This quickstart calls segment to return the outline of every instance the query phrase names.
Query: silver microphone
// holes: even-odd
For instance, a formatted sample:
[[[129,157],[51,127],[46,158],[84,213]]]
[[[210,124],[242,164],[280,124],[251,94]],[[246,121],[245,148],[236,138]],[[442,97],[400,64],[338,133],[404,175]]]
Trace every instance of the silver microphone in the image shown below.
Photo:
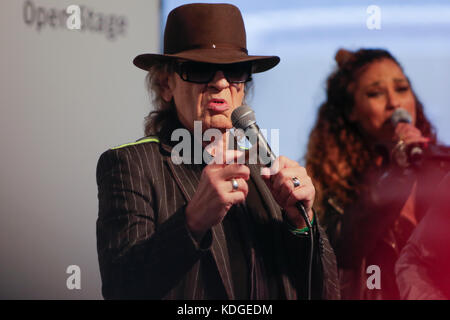
[[[420,145],[416,144],[406,150],[401,150],[406,153],[407,161],[406,165],[420,163],[422,160],[424,152],[423,147]],[[395,110],[390,119],[393,126],[396,127],[400,123],[405,123],[412,124],[412,117],[410,113],[406,110],[402,108],[399,108]],[[404,166],[406,164],[401,161],[400,165]]]

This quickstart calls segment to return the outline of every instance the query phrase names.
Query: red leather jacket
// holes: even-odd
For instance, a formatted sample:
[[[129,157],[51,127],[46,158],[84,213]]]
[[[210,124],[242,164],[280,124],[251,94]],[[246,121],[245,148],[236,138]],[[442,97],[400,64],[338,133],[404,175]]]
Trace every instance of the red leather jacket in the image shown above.
[[[401,299],[450,299],[450,252],[449,248],[450,244],[450,173],[448,173],[439,187],[436,188],[436,194],[430,210],[417,227],[402,252],[396,264],[396,270],[397,281],[400,293]]]
[[[364,194],[355,202],[343,208],[332,198],[326,199],[326,209],[321,222],[335,251],[338,265],[342,299],[401,299],[395,273],[395,265],[402,249],[416,226],[400,214],[412,190],[414,183],[417,185],[414,206],[417,220],[421,220],[427,211],[437,182],[441,180],[445,169],[435,163],[427,163],[422,166],[420,170],[405,172],[395,169],[386,174],[379,174],[376,180],[366,180],[367,185],[373,185],[376,191]],[[368,281],[373,273],[368,266],[378,266],[380,271],[380,288],[370,288]]]

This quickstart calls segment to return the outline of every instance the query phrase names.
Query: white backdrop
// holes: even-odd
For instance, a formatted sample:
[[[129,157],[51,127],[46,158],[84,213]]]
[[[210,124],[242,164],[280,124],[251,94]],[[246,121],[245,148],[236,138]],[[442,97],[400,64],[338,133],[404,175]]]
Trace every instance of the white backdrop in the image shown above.
[[[94,299],[101,298],[101,287],[96,248],[95,225],[98,209],[95,169],[100,153],[110,147],[137,139],[143,135],[143,120],[150,106],[144,83],[145,72],[131,65],[136,54],[159,51],[160,17],[160,0],[107,1],[95,0],[66,1],[34,0],[1,0],[0,5],[0,156],[0,299]],[[83,31],[68,30],[64,25],[66,18],[60,12],[72,4],[83,6]],[[81,270],[81,290],[68,290],[66,267],[77,264]]]

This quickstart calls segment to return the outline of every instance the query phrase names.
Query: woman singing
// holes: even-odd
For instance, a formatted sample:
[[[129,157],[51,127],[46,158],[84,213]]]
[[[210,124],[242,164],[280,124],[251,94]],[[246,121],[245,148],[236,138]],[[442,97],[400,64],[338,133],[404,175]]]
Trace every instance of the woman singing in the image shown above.
[[[415,166],[407,156],[412,147],[425,148],[436,143],[436,136],[432,126],[399,63],[388,51],[375,49],[362,49],[355,52],[339,50],[336,56],[338,67],[328,78],[326,101],[321,105],[316,123],[311,133],[306,158],[306,167],[312,178],[318,194],[316,205],[322,223],[336,252],[341,284],[341,294],[344,299],[399,299],[399,294],[395,278],[394,267],[400,252],[416,225],[426,213],[434,182],[443,176],[438,166],[430,161]],[[404,119],[395,120],[399,113]]]

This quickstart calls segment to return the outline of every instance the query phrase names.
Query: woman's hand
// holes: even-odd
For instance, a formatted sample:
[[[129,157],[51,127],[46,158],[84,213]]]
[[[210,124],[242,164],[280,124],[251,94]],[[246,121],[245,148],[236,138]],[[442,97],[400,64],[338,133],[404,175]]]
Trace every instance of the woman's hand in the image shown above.
[[[422,145],[426,145],[431,139],[424,137],[419,129],[412,125],[408,123],[399,123],[395,128],[393,138],[392,140],[395,145],[391,150],[391,155],[394,160],[394,163],[401,167],[405,167],[409,166],[408,152],[413,146]]]
[[[408,146],[415,144],[424,144],[428,143],[430,139],[423,136],[420,130],[411,124],[407,123],[399,123],[395,128],[394,140],[397,142],[401,140],[402,141]]]
[[[275,160],[271,168],[263,168],[261,172],[262,176],[272,193],[272,194],[279,205],[287,212],[287,216],[291,223],[298,228],[302,228],[306,227],[304,220],[296,206],[297,201],[302,202],[311,221],[313,215],[312,208],[315,196],[315,189],[311,179],[308,175],[305,168],[301,167],[298,163],[283,156],[281,156]],[[300,186],[295,187],[293,178],[297,178],[300,182]]]

